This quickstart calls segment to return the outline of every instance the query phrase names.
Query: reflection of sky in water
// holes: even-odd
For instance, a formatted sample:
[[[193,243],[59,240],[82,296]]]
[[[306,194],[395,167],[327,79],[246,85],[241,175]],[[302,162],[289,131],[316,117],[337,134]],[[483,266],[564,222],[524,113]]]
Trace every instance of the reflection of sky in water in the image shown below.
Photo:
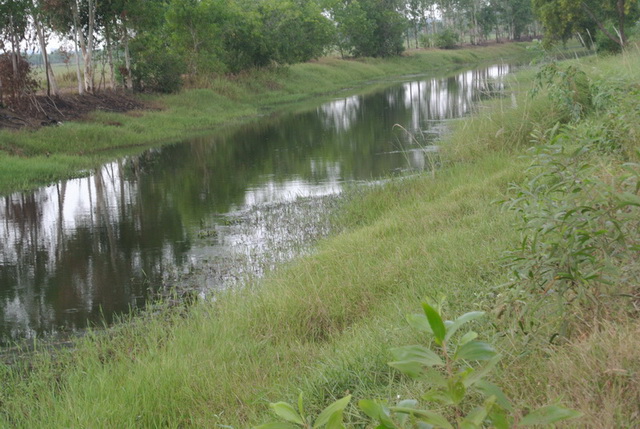
[[[136,158],[108,164],[89,177],[65,181],[30,193],[14,194],[1,199],[0,221],[0,326],[9,337],[30,337],[37,331],[55,330],[56,326],[81,327],[88,318],[95,320],[101,312],[122,311],[139,303],[154,275],[187,261],[200,261],[237,252],[251,258],[276,246],[275,241],[294,236],[303,241],[307,233],[277,219],[291,215],[292,205],[278,205],[301,197],[322,196],[339,193],[345,181],[377,179],[370,168],[380,165],[391,173],[396,168],[426,169],[433,146],[414,144],[400,147],[394,142],[369,147],[362,140],[371,134],[349,135],[349,131],[370,132],[373,126],[363,122],[370,109],[368,96],[353,96],[320,105],[316,112],[319,129],[332,135],[347,135],[335,141],[328,154],[297,152],[324,140],[328,135],[302,135],[296,147],[279,149],[281,158],[271,155],[266,162],[286,167],[286,174],[277,171],[258,174],[232,188],[225,197],[230,200],[223,212],[204,211],[193,219],[187,217],[195,209],[184,209],[182,199],[193,194],[200,205],[213,207],[223,197],[216,193],[216,181],[204,176],[201,183],[185,183],[183,193],[178,183],[173,193],[162,189],[171,179],[172,171],[162,172],[161,179],[152,178],[155,166],[136,167]],[[504,86],[497,78],[509,72],[509,66],[501,65],[484,70],[466,72],[453,77],[428,79],[400,84],[377,98],[385,104],[375,113],[379,115],[392,110],[405,111],[402,126],[411,132],[440,133],[444,126],[442,121],[467,114],[479,98],[500,90]],[[206,176],[214,170],[206,164],[208,157],[220,157],[215,146],[210,154],[195,153],[183,159],[172,159],[157,168],[190,165],[200,167]],[[241,231],[215,222],[215,217],[232,212],[250,213],[250,227]],[[204,226],[216,231],[210,240],[197,240],[197,234]],[[152,161],[163,154],[162,150],[154,149],[146,156]],[[350,165],[342,154],[331,150],[349,151]],[[291,167],[292,160],[300,164],[304,174]],[[158,198],[147,201],[143,195],[149,191]],[[259,211],[266,205],[271,205],[272,214]],[[263,216],[273,216],[269,228]],[[254,159],[236,165],[243,167]]]
[[[323,115],[325,126],[329,127],[339,132],[348,130],[357,118],[357,113],[358,109],[361,105],[362,97],[358,95],[336,100],[321,105],[318,109]]]

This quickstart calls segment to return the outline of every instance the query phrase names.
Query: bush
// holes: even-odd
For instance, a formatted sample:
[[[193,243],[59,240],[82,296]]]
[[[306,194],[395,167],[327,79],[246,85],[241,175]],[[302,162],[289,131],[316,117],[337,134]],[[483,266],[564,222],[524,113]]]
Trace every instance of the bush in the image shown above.
[[[446,29],[436,34],[434,38],[434,42],[435,46],[441,49],[452,49],[456,47],[459,42],[459,34],[454,31],[450,29]]]
[[[132,72],[134,90],[141,92],[144,91],[150,91],[164,93],[170,93],[178,91],[182,85],[182,80],[181,76],[185,71],[185,65],[180,56],[172,52],[156,38],[149,37],[144,40],[138,39],[136,44],[132,43],[132,57],[133,61]]]
[[[620,44],[614,41],[601,31],[596,33],[596,46],[597,52],[601,53],[612,54],[616,54],[621,52],[622,48]],[[607,25],[607,30],[610,34],[617,35],[615,28],[611,25]]]
[[[8,53],[0,55],[0,81],[2,84],[0,87],[0,105],[6,105],[13,108],[22,107],[27,100],[28,96],[34,93],[38,89],[38,84],[32,76],[31,68],[29,63],[23,56],[17,56],[16,61],[17,75],[14,71],[12,54]]]
[[[432,42],[431,37],[427,34],[423,33],[422,35],[421,33],[419,40],[420,46],[422,46],[424,48],[428,48],[432,46]]]

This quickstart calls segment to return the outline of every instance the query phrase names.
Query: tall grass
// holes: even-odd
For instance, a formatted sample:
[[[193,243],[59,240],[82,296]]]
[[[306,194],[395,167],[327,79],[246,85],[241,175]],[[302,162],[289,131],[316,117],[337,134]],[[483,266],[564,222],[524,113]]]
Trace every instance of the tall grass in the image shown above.
[[[326,58],[313,62],[291,66],[247,71],[235,76],[213,76],[201,79],[202,88],[185,90],[175,95],[142,97],[155,109],[120,114],[103,112],[94,112],[86,120],[33,130],[14,131],[0,130],[0,151],[6,159],[21,158],[18,162],[21,166],[20,178],[16,180],[0,178],[0,194],[41,185],[94,167],[100,163],[131,153],[139,153],[152,146],[171,143],[207,133],[224,124],[255,119],[263,112],[286,108],[301,108],[331,97],[334,92],[348,88],[352,92],[366,91],[388,78],[408,74],[432,72],[466,64],[471,65],[483,61],[499,61],[506,59],[528,59],[534,54],[526,49],[526,44],[516,43],[483,48],[458,50],[453,53],[446,51],[419,51],[406,56],[390,59],[341,60],[334,58]]]
[[[353,191],[336,221],[342,233],[320,242],[316,252],[280,267],[262,280],[216,296],[215,302],[198,303],[189,308],[152,312],[117,326],[107,334],[93,334],[79,341],[74,350],[37,355],[27,364],[10,368],[1,366],[0,423],[12,427],[211,427],[228,424],[241,429],[269,420],[268,401],[292,400],[303,390],[311,413],[348,392],[359,398],[418,397],[425,387],[399,376],[387,366],[389,347],[420,342],[404,320],[404,315],[415,311],[416,303],[426,295],[447,295],[450,315],[478,309],[492,310],[500,290],[495,287],[511,279],[499,258],[520,239],[514,227],[515,215],[494,202],[509,197],[509,183],[523,183],[529,160],[521,157],[531,142],[527,132],[564,119],[564,113],[540,98],[510,105],[495,103],[481,112],[482,118],[465,123],[442,143],[451,158],[448,167],[431,175],[394,180],[382,186]],[[518,403],[534,406],[558,399],[586,415],[575,423],[579,427],[632,427],[637,425],[640,387],[637,382],[639,340],[636,319],[623,315],[568,340],[564,346],[526,348],[515,338],[497,330],[495,318],[478,327],[485,337],[495,335],[497,344],[507,356],[498,378]],[[370,427],[365,417],[352,407],[346,411],[349,427]],[[602,79],[624,82],[638,73],[630,68],[630,75],[612,73]],[[626,144],[637,146],[637,126],[634,122],[628,130]],[[635,118],[633,97],[620,113]],[[621,66],[592,63],[594,67],[618,70]],[[638,58],[622,57],[614,61],[636,63]],[[587,117],[585,123],[597,123],[597,117]]]

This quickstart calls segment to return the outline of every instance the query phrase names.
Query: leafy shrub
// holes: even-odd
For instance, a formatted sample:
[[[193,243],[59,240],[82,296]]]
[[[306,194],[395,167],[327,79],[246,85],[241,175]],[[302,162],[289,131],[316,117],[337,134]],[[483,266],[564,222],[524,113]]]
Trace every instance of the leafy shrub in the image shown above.
[[[447,415],[427,409],[420,409],[418,400],[406,399],[393,406],[366,399],[359,401],[358,406],[365,414],[378,423],[377,429],[440,428],[451,429],[455,427],[469,429],[491,426],[499,429],[508,428],[547,425],[560,421],[579,417],[580,413],[555,405],[546,406],[523,415],[514,408],[510,401],[498,386],[488,381],[487,376],[495,367],[501,357],[490,344],[477,340],[478,334],[471,330],[460,336],[456,334],[464,325],[483,316],[485,312],[469,312],[453,320],[443,320],[441,314],[442,301],[438,303],[422,303],[423,313],[408,315],[407,320],[412,327],[432,337],[436,347],[432,349],[421,345],[404,346],[390,350],[396,360],[388,364],[407,376],[427,382],[433,387],[421,397],[426,401],[448,409]],[[300,394],[297,411],[292,405],[282,402],[270,404],[275,414],[285,421],[265,424],[255,429],[267,429],[318,428],[337,429],[344,428],[343,411],[351,399],[350,395],[332,403],[314,420],[305,416],[302,398]],[[481,405],[472,407],[479,397],[483,399]]]
[[[157,37],[150,36],[145,38],[140,37],[135,40],[131,47],[133,64],[132,69],[133,84],[136,91],[150,91],[164,93],[170,93],[178,91],[181,87],[183,82],[181,76],[185,71],[184,61],[175,52],[171,50]]]
[[[613,54],[621,53],[622,49],[621,45],[610,38],[602,31],[598,31],[596,35],[596,49],[598,53]],[[618,34],[616,30],[613,25],[608,25],[606,28],[608,33],[614,35]]]
[[[640,247],[638,229],[640,225],[640,166],[636,164],[624,164],[625,173],[615,180],[602,176],[600,167],[593,163],[593,154],[611,149],[607,139],[593,138],[594,134],[569,126],[563,128],[557,127],[534,137],[539,146],[533,149],[532,162],[527,172],[530,179],[522,185],[514,186],[514,195],[505,205],[519,215],[518,227],[522,234],[521,244],[507,255],[508,265],[515,276],[509,285],[511,292],[509,308],[515,312],[523,330],[529,332],[546,324],[560,322],[560,330],[553,333],[565,334],[568,319],[579,314],[581,309],[588,309],[594,319],[599,316],[607,297],[620,293],[623,284],[636,282],[638,274],[634,259]]]
[[[560,67],[557,63],[554,62],[543,66],[536,74],[534,86],[531,92],[531,96],[535,96],[545,88],[547,88],[550,99],[567,111],[570,120],[576,121],[589,111],[592,105],[591,84],[586,74],[576,66],[571,65],[564,68]]]
[[[432,46],[432,41],[430,36],[428,35],[430,34],[422,33],[419,38],[419,42],[420,46],[424,48],[428,48]]]
[[[459,34],[451,29],[446,29],[434,35],[434,45],[441,49],[454,49],[458,45],[459,41]]]

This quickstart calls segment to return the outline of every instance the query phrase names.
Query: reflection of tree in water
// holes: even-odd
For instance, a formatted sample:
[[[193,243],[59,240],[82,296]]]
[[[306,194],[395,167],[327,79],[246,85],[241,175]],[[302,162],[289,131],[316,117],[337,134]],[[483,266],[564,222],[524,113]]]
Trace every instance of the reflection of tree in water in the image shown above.
[[[392,127],[397,123],[411,131],[437,131],[443,120],[468,113],[474,102],[500,89],[501,82],[494,80],[509,69],[492,68],[441,79],[428,79],[394,86],[383,92],[333,101],[311,111],[274,116],[240,128],[221,131],[213,136],[149,151],[142,155],[106,165],[87,178],[67,181],[26,194],[17,194],[4,198],[0,224],[0,330],[22,336],[59,326],[82,327],[87,319],[97,321],[103,313],[107,318],[143,301],[149,286],[161,283],[164,275],[194,258],[194,244],[201,229],[215,229],[215,234],[198,251],[229,252],[219,224],[221,215],[267,202],[288,200],[298,195],[321,195],[338,192],[344,182],[376,179],[408,166],[425,167],[424,151]]]
[[[159,282],[166,266],[181,260],[189,246],[177,212],[153,195],[145,208],[135,189],[122,176],[122,163],[114,163],[97,170],[91,177],[63,182],[28,194],[18,194],[4,198],[1,233],[0,260],[0,320],[6,336],[21,337],[63,326],[70,328],[85,326],[87,319],[98,322],[104,313],[109,322],[113,313],[124,312],[144,296],[149,282]],[[160,222],[163,227],[155,229]]]

